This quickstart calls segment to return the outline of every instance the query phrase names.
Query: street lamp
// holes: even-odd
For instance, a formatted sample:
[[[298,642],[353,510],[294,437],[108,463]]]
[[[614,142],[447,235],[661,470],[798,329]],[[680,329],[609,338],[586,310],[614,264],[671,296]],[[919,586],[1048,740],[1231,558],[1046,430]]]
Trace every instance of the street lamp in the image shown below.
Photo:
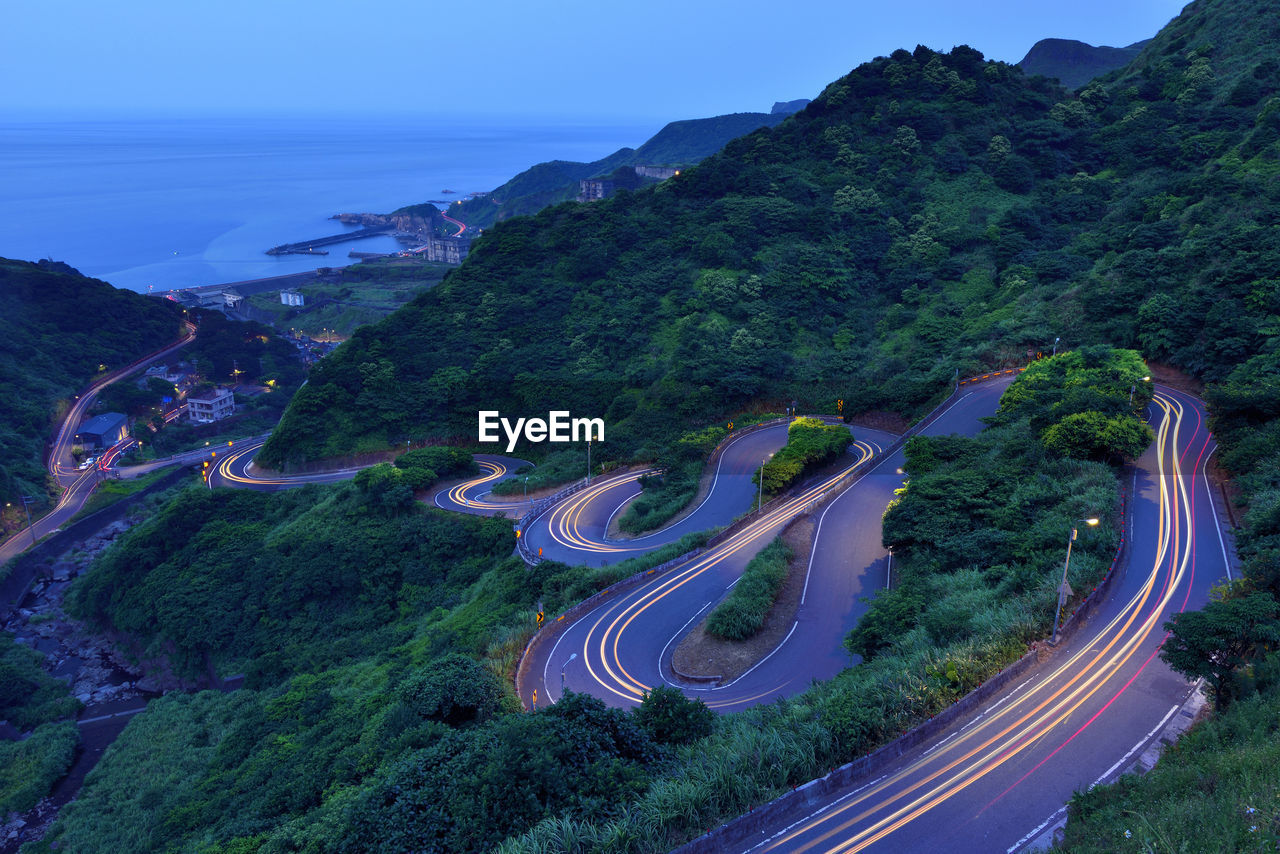
[[[1136,390],[1136,382],[1131,385],[1131,390],[1129,398],[1129,406],[1132,407],[1134,394]],[[1150,376],[1143,376],[1142,381],[1146,382],[1150,382]]]
[[[1077,537],[1077,529],[1073,523],[1071,529],[1061,583],[1058,589],[1058,600],[1051,643],[1056,645],[1057,641],[1060,613],[1065,602],[1072,592],[1067,579],[1068,568],[1073,544]],[[1092,527],[1100,524],[1097,517],[1077,520]]]
[[[30,496],[23,495],[21,499],[23,503],[28,523],[28,528],[31,534],[33,546],[36,544],[36,538],[31,519],[29,508],[29,503],[35,499]]]
[[[1055,337],[1052,355],[1056,357],[1056,350],[1060,341],[1060,337]]]
[[[561,696],[563,697],[565,686],[565,672],[567,665],[577,658],[577,653],[573,653],[564,663],[562,666],[561,675],[561,681],[560,685],[561,689]]]
[[[758,504],[758,509],[762,509],[763,505],[762,495],[764,475],[764,467],[771,458],[772,458],[773,454],[771,454],[762,460],[762,465],[760,470],[759,479]]]
[[[586,485],[590,486],[591,468],[591,440],[588,435],[587,442],[587,462]]]

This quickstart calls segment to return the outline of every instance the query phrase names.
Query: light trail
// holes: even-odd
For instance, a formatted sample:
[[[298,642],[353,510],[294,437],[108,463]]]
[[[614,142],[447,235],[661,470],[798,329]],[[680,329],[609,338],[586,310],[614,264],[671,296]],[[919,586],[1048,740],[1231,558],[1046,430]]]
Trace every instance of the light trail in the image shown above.
[[[603,611],[590,627],[583,643],[584,663],[592,679],[603,689],[627,701],[639,702],[652,687],[635,678],[621,662],[619,650],[624,634],[637,618],[649,608],[659,606],[663,600],[699,576],[731,557],[754,545],[808,509],[874,455],[874,448],[863,442],[854,442],[860,456],[854,463],[770,510],[706,553],[694,559],[633,599],[622,599]]]
[[[1051,673],[1021,696],[957,737],[952,733],[923,756],[839,804],[794,825],[759,848],[765,851],[823,851],[850,854],[864,849],[949,800],[1046,739],[1110,684],[1115,687],[1111,696],[1078,727],[1055,745],[1049,744],[1038,762],[987,805],[1016,788],[1100,719],[1131,686],[1158,652],[1157,628],[1177,593],[1191,582],[1194,570],[1193,493],[1195,478],[1210,440],[1205,438],[1192,471],[1184,475],[1178,463],[1193,450],[1189,445],[1180,453],[1180,434],[1186,414],[1184,405],[1174,397],[1158,394],[1155,401],[1161,413],[1155,444],[1158,472],[1158,518],[1155,553],[1141,587],[1108,623],[1096,632],[1092,642],[1055,667]],[[814,838],[801,838],[820,831]]]

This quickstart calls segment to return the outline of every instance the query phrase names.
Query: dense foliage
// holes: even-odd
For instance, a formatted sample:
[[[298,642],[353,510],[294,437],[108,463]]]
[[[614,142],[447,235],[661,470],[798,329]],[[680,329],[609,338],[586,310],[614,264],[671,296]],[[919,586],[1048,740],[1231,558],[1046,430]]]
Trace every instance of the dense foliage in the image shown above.
[[[474,435],[474,409],[503,409],[515,417],[561,408],[608,418],[611,455],[657,457],[691,428],[770,401],[910,411],[945,389],[957,370],[1024,360],[1053,342],[1110,341],[1206,377],[1224,462],[1240,475],[1248,507],[1240,550],[1249,572],[1241,594],[1280,588],[1279,310],[1280,122],[1280,14],[1265,0],[1197,0],[1127,68],[1072,95],[968,49],[895,51],[834,82],[803,114],[739,140],[676,179],[591,206],[564,205],[490,228],[458,272],[379,325],[362,331],[317,369],[267,450],[279,464],[432,435]],[[547,562],[534,568],[478,555],[501,544],[481,522],[446,523],[367,487],[395,478],[384,470],[357,486],[272,499],[291,511],[210,495],[206,518],[170,520],[212,547],[186,570],[125,541],[160,574],[148,587],[161,609],[119,586],[85,584],[85,605],[134,620],[139,631],[199,659],[218,626],[200,622],[206,598],[218,620],[249,607],[259,616],[209,655],[253,662],[259,688],[226,696],[167,697],[134,722],[53,834],[64,850],[273,850],[490,844],[498,838],[476,809],[481,803],[512,834],[503,852],[601,848],[660,852],[874,747],[941,709],[1021,654],[1047,628],[1071,520],[1114,511],[1117,484],[1104,461],[1135,447],[1127,408],[1146,394],[1119,355],[1079,348],[1080,368],[1124,368],[1098,398],[1076,399],[1064,386],[1071,363],[1050,359],[982,437],[914,440],[908,448],[909,487],[885,520],[901,585],[864,619],[850,646],[869,659],[799,697],[727,717],[660,767],[630,724],[583,699],[576,721],[549,714],[492,718],[486,692],[449,697],[426,675],[451,651],[512,661],[540,598],[551,612],[595,588],[606,576]],[[1240,690],[1222,739],[1254,738],[1264,771],[1274,744],[1274,708]],[[1105,568],[1116,534],[1105,525],[1082,534],[1071,563],[1078,590]],[[420,534],[460,540],[462,578],[438,563]],[[413,590],[418,564],[403,551],[441,575],[429,591]],[[269,546],[292,571],[274,574],[254,559]],[[109,556],[102,567],[139,587],[149,583]],[[1182,791],[1205,792],[1204,763],[1182,778]],[[1220,815],[1257,808],[1250,796],[1213,805]],[[237,573],[258,583],[274,611],[263,612]],[[349,656],[319,644],[322,622]],[[364,607],[382,619],[365,642]],[[456,772],[470,789],[457,789],[436,767]],[[354,569],[329,551],[373,561]],[[634,802],[593,802],[595,790]],[[287,660],[266,643],[294,645]],[[224,517],[218,502],[247,504]]]
[[[167,303],[81,276],[65,265],[48,262],[37,264],[0,258],[0,398],[6,402],[0,409],[0,504],[18,503],[24,494],[37,498],[37,509],[46,494],[46,475],[41,461],[45,442],[50,436],[57,402],[79,392],[101,373],[100,368],[115,369],[178,338],[180,315]],[[19,513],[6,512],[5,523],[18,524]]]
[[[753,557],[727,597],[708,616],[705,626],[707,633],[729,640],[742,641],[753,636],[760,630],[787,578],[788,566],[794,553],[779,537]]]
[[[1134,372],[1139,380],[1146,370],[1134,353],[1095,348],[1047,359],[1024,372],[1004,393],[995,423],[976,437],[912,437],[905,447],[907,484],[884,514],[883,543],[893,551],[896,577],[892,590],[879,594],[846,640],[849,651],[866,659],[923,644],[943,647],[973,635],[1006,639],[1021,645],[1047,633],[1058,575],[1071,529],[1080,518],[1099,517],[1102,525],[1081,535],[1073,553],[1070,580],[1074,589],[1088,590],[1107,569],[1118,539],[1110,520],[1118,505],[1118,481],[1106,464],[1070,458],[1043,438],[1061,418],[1127,406],[1128,385],[1116,381]],[[1134,407],[1144,406],[1148,398],[1135,396]]]
[[[509,557],[515,544],[509,522],[418,511],[412,506],[412,489],[399,481],[419,477],[420,468],[395,468],[386,464],[363,471],[353,484],[329,491],[311,488],[268,494],[244,490],[189,489],[129,536],[75,585],[68,602],[73,612],[125,632],[192,673],[202,673],[209,662],[226,674],[246,670],[254,678],[322,668],[406,642],[416,629],[409,615],[443,614],[463,601],[468,590],[485,572],[522,573],[523,564]],[[439,652],[455,647],[482,653],[486,635],[504,616],[495,614],[466,630],[472,644],[455,635],[440,641]]]
[[[46,795],[71,764],[80,741],[79,731],[72,718],[83,706],[70,695],[67,684],[46,674],[41,666],[43,658],[37,651],[17,642],[7,633],[0,633],[0,721],[7,721],[23,734],[20,741],[0,740],[0,822],[8,813],[26,811]]]
[[[397,850],[481,851],[553,814],[594,818],[618,815],[670,760],[670,745],[706,733],[709,713],[656,694],[645,716],[609,710],[590,696],[572,696],[533,716],[520,713],[509,684],[516,661],[534,627],[535,602],[552,612],[650,564],[633,562],[599,571],[547,561],[532,570],[512,556],[512,531],[508,522],[432,511],[394,500],[360,482],[276,493],[190,489],[124,537],[73,588],[72,607],[124,631],[189,671],[246,669],[251,687],[231,693],[169,694],[133,720],[45,842],[33,849],[163,851],[179,848],[219,851],[250,849],[336,851]],[[459,463],[456,449],[427,448],[402,455],[403,467],[375,466],[375,482]],[[648,560],[669,560],[669,550]]]
[[[1280,684],[1280,661],[1269,660],[1262,693],[1248,697],[1197,725],[1164,751],[1156,767],[1144,775],[1127,774],[1114,784],[1077,792],[1071,802],[1065,837],[1058,849],[1073,854],[1106,854],[1121,850],[1203,852],[1210,854],[1227,851],[1273,851],[1280,845]]]
[[[754,483],[763,484],[763,490],[772,495],[778,494],[795,482],[805,473],[834,459],[844,452],[853,441],[853,436],[847,427],[836,425],[828,425],[816,418],[796,418],[789,424],[787,443],[765,462],[753,477]]]
[[[618,174],[633,185],[638,183],[633,167],[647,165],[683,166],[696,163],[722,148],[728,141],[758,128],[775,125],[783,119],[783,115],[759,113],[737,113],[717,117],[670,122],[637,149],[623,148],[599,160],[588,163],[558,160],[536,164],[487,194],[455,203],[448,210],[448,214],[474,228],[488,228],[496,222],[516,216],[534,214],[549,205],[575,199],[580,192],[580,180]]]

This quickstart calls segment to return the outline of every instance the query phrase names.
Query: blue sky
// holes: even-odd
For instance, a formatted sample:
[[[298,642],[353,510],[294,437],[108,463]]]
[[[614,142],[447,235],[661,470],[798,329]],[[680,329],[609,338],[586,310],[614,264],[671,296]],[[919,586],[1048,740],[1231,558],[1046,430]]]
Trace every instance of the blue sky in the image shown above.
[[[676,119],[769,108],[774,101],[813,96],[827,83],[869,58],[921,43],[939,50],[966,43],[992,58],[1016,63],[1038,38],[1057,37],[1118,46],[1151,36],[1182,9],[1182,0],[1079,0],[1071,3],[1016,0],[844,0],[733,0],[653,0],[639,5],[580,0],[492,0],[488,2],[412,0],[376,5],[353,0],[121,0],[111,3],[62,0],[8,4],[0,37],[0,110],[11,115],[32,110],[59,113],[291,113],[398,112],[505,116],[535,114],[573,119]]]

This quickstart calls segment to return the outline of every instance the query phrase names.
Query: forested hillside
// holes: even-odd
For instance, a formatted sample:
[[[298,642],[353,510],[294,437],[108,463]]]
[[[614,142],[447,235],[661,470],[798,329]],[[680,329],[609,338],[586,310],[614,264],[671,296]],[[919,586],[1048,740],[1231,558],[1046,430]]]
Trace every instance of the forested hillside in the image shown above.
[[[967,48],[898,50],[836,80],[803,112],[744,138],[664,184],[588,206],[565,204],[490,228],[458,271],[382,323],[364,329],[315,368],[263,455],[277,465],[433,436],[474,435],[477,408],[523,417],[555,408],[608,419],[601,457],[678,457],[677,438],[743,410],[800,403],[801,409],[919,411],[963,373],[1060,351],[1021,376],[982,437],[914,439],[907,448],[910,483],[885,518],[903,584],[873,608],[846,643],[866,660],[800,696],[710,721],[701,708],[655,690],[644,711],[628,716],[583,696],[520,715],[494,673],[508,674],[541,602],[550,613],[611,581],[613,571],[518,562],[500,522],[442,516],[413,503],[414,476],[385,465],[346,485],[273,496],[195,491],[129,536],[75,587],[75,607],[188,669],[244,667],[251,679],[243,692],[166,697],[136,718],[46,840],[28,850],[364,851],[369,850],[665,850],[857,756],[934,714],[1021,654],[1050,628],[1062,531],[1087,511],[1104,520],[1076,551],[1083,588],[1105,573],[1115,547],[1116,473],[1104,462],[1142,447],[1143,358],[1170,363],[1207,381],[1223,461],[1237,477],[1245,516],[1239,544],[1248,576],[1226,599],[1280,592],[1280,152],[1280,13],[1269,0],[1196,0],[1128,66],[1073,93]],[[1256,730],[1276,701],[1249,696],[1280,671],[1256,637],[1246,669],[1229,683],[1244,723],[1223,725],[1223,742]],[[1102,788],[1082,807],[1127,822],[1134,808]],[[1183,774],[1183,799],[1221,778]],[[1220,799],[1219,809],[1263,808],[1250,800]],[[1184,839],[1162,824],[1152,839]]]
[[[922,47],[875,60],[830,85],[808,108],[775,128],[758,130],[671,181],[589,206],[566,204],[489,229],[460,270],[383,323],[363,330],[316,371],[264,453],[275,463],[320,457],[413,435],[473,434],[477,407],[526,413],[561,407],[607,417],[608,453],[625,458],[683,425],[712,423],[743,406],[797,399],[803,408],[892,409],[909,413],[939,392],[955,373],[1025,359],[1027,352],[1096,341],[1131,347],[1212,380],[1222,380],[1245,358],[1274,349],[1277,188],[1274,180],[1280,78],[1269,33],[1276,11],[1257,0],[1194,3],[1126,72],[1072,94],[963,46],[943,55]],[[1186,30],[1204,25],[1204,40]]]
[[[497,221],[521,215],[533,214],[549,205],[575,199],[580,191],[579,182],[583,179],[609,176],[617,170],[639,165],[684,166],[696,163],[720,149],[730,140],[760,127],[775,125],[785,117],[785,113],[736,113],[720,116],[671,122],[637,149],[623,148],[599,160],[587,163],[558,160],[536,164],[487,194],[473,199],[464,200],[450,207],[449,214],[475,228],[487,228]]]
[[[52,425],[56,402],[81,390],[99,373],[101,364],[115,369],[178,338],[180,315],[168,304],[85,277],[66,265],[48,262],[32,263],[0,258],[0,398],[6,402],[0,409],[0,503],[18,502],[23,494],[43,498],[46,490],[42,453]]]

